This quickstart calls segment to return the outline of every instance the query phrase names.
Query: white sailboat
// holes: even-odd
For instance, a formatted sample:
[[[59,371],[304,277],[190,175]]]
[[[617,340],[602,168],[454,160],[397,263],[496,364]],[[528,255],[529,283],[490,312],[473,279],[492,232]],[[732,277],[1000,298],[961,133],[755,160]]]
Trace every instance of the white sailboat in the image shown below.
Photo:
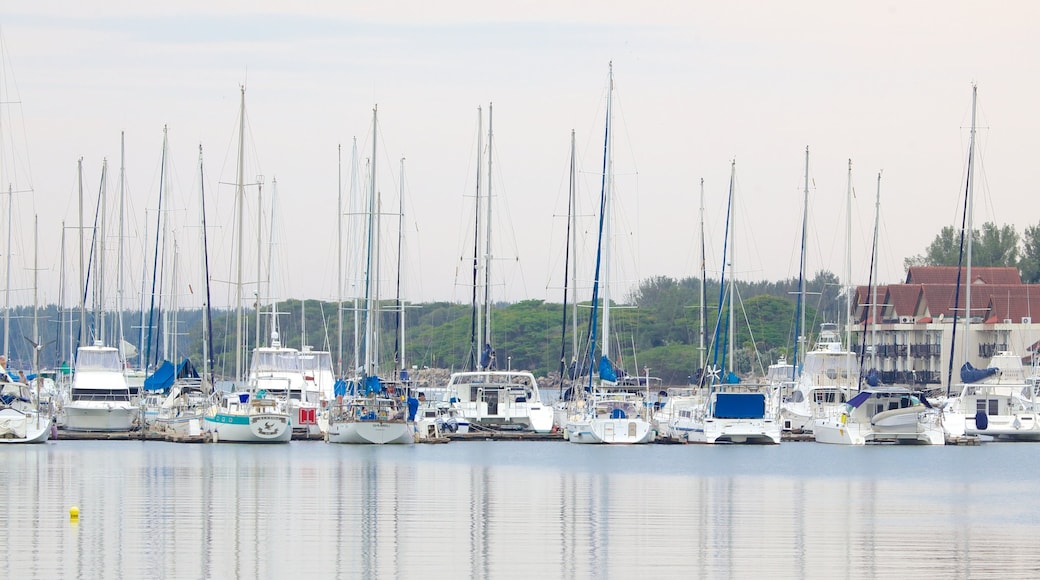
[[[777,385],[743,385],[735,373],[735,362],[736,279],[735,272],[731,272],[728,282],[723,268],[722,289],[728,284],[729,291],[727,300],[720,294],[718,316],[713,339],[716,361],[704,377],[707,390],[702,407],[689,409],[689,418],[680,413],[681,420],[690,422],[686,434],[687,441],[696,443],[779,444],[781,440],[781,431],[778,419],[780,390]],[[723,304],[728,301],[726,338],[727,350],[725,354],[726,368],[723,376],[722,365],[718,363],[722,335]],[[727,224],[728,241],[723,260],[733,271],[735,228],[730,219]],[[728,206],[733,209],[735,190],[735,160],[731,165]]]
[[[876,373],[870,371],[867,378],[868,387],[860,390],[846,402],[841,403],[813,421],[813,434],[816,442],[833,444],[858,445],[885,443],[928,445],[944,445],[945,441],[940,410],[932,406],[924,396],[902,387],[880,385],[874,380]],[[826,379],[819,374],[822,369],[813,367],[813,372],[818,374],[816,381],[835,380],[844,381],[854,376],[859,387],[859,373],[851,374],[849,366],[836,366],[828,369]],[[876,249],[879,219],[880,173],[878,179],[878,192],[875,203],[875,226],[874,245]],[[876,313],[877,302],[876,297],[873,301],[872,310]],[[870,277],[871,286],[875,286],[873,270]],[[871,314],[871,318],[876,320],[876,314]],[[844,397],[844,390],[838,392]]]
[[[487,186],[482,189],[483,144],[482,111],[478,107],[478,147],[473,266],[473,318],[468,370],[453,373],[446,386],[453,408],[453,413],[474,428],[499,429],[516,429],[547,433],[553,429],[553,407],[544,403],[535,377],[530,372],[508,369],[503,371],[498,368],[498,356],[492,345],[491,304],[490,290],[491,282],[492,243],[491,228],[492,208],[491,183],[493,151],[493,109],[489,106],[487,141]]]
[[[139,408],[133,398],[127,379],[125,361],[117,348],[104,345],[105,325],[101,310],[101,292],[95,292],[95,327],[96,337],[93,344],[86,345],[87,334],[85,292],[80,292],[81,299],[80,308],[80,345],[77,350],[73,378],[68,400],[64,404],[64,429],[71,431],[86,431],[119,432],[132,430],[139,419]],[[84,239],[82,195],[82,160],[78,164],[80,200],[80,288],[86,288],[85,276],[86,270],[83,249]],[[100,283],[104,270],[103,243],[100,243],[99,257],[95,262],[95,284]],[[105,206],[105,187],[102,188],[101,208]],[[99,226],[103,237],[104,223]]]
[[[589,360],[596,360],[596,344],[597,312],[602,299],[602,338],[600,354],[598,359],[599,381],[593,385],[592,372],[589,368],[587,397],[576,400],[574,410],[564,424],[564,437],[572,443],[593,444],[640,444],[652,442],[656,436],[650,418],[650,407],[646,393],[648,382],[624,380],[618,376],[610,357],[610,316],[611,212],[614,182],[613,167],[613,138],[611,130],[614,82],[611,62],[609,74],[604,147],[604,170],[601,190],[599,239],[592,300],[591,337],[589,349]]]
[[[781,406],[781,426],[784,432],[801,433],[812,433],[816,421],[841,412],[843,406],[859,388],[859,365],[856,354],[848,349],[849,326],[846,322],[846,342],[842,342],[837,323],[822,323],[816,341],[810,351],[806,348],[800,362],[796,350],[793,370],[798,372]],[[803,335],[808,333],[805,320],[806,300],[805,282],[804,277],[807,245],[809,194],[809,147],[805,149],[805,176],[798,302],[799,315],[797,339],[801,345]],[[845,283],[850,285],[851,271],[851,236],[852,164],[849,160],[847,188],[846,255]]]
[[[265,443],[288,442],[292,435],[292,425],[285,401],[257,388],[254,381],[245,389],[238,388],[222,394],[218,403],[211,408],[204,420],[204,428],[212,434],[217,442],[244,442]],[[236,348],[236,379],[241,379],[241,341],[243,336],[242,311],[242,248],[244,201],[244,168],[245,88],[241,88],[237,181],[238,243],[236,298],[237,302],[237,338],[239,344]]]
[[[367,245],[368,267],[365,278],[365,311],[364,364],[362,374],[353,381],[353,391],[345,401],[338,401],[329,408],[326,441],[330,443],[363,444],[411,444],[415,441],[414,425],[408,421],[402,394],[395,391],[395,382],[384,383],[379,376],[378,346],[380,338],[379,309],[379,231],[380,219],[378,192],[376,188],[377,128],[377,109],[373,108],[372,153],[367,212],[368,222],[367,231],[368,241]]]
[[[1012,352],[1002,351],[995,354],[985,369],[976,369],[970,362],[971,335],[970,328],[973,315],[971,311],[972,264],[973,198],[977,86],[973,85],[971,127],[969,146],[967,190],[965,251],[966,261],[964,336],[964,355],[958,394],[947,398],[943,405],[943,426],[950,437],[982,436],[1015,441],[1040,441],[1040,413],[1037,405],[1036,376],[1027,377],[1020,357]]]
[[[6,357],[0,357],[0,444],[21,443],[41,443],[49,440],[52,429],[52,412],[49,404],[41,406],[40,387],[44,379],[38,375],[40,343],[38,327],[36,297],[37,257],[34,249],[34,309],[33,330],[34,342],[33,365],[37,375],[29,379],[33,386],[21,381],[14,381],[5,367]],[[36,225],[34,220],[34,248],[36,247]]]

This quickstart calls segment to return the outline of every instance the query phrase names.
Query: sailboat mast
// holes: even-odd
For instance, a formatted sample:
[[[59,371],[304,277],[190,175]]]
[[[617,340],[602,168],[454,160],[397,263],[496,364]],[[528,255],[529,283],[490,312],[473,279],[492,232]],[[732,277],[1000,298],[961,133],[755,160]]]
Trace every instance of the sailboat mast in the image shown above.
[[[492,257],[491,231],[492,225],[492,189],[493,175],[492,171],[493,155],[493,104],[489,103],[488,127],[487,161],[486,216],[484,227],[485,231],[485,248],[483,264],[484,274],[483,292],[484,290],[483,304],[484,314],[483,318],[484,330],[484,342],[479,344],[490,345],[492,341],[491,332],[491,308],[490,289],[491,285],[490,268]],[[488,358],[488,366],[493,365],[493,358]]]
[[[405,176],[404,171],[405,158],[403,156],[400,161],[400,174],[399,217],[399,228],[397,266],[396,296],[397,308],[397,326],[398,330],[397,343],[395,350],[400,365],[399,370],[403,372],[406,368],[405,337],[405,321],[404,306],[401,296],[402,264],[403,260],[404,220],[404,196],[405,192],[404,183]]]
[[[243,319],[242,289],[243,251],[244,212],[244,122],[245,108],[244,99],[245,89],[243,84],[240,88],[240,115],[236,189],[238,237],[237,246],[236,311],[236,355],[235,380],[240,381],[243,377],[242,351],[245,344],[243,334],[244,330]]]
[[[357,290],[355,284],[352,313],[354,330],[353,337],[353,352],[352,371],[355,371],[361,364],[361,356],[360,351],[361,347],[360,332],[360,315]],[[358,190],[360,169],[359,156],[356,136],[352,140],[352,152],[351,175],[350,193],[351,205],[358,203],[359,194]],[[355,270],[355,277],[357,273]]]
[[[727,369],[731,375],[734,371],[735,365],[735,348],[736,336],[735,332],[736,308],[735,296],[736,282],[737,278],[734,266],[735,261],[734,257],[735,253],[735,220],[731,219],[729,222],[729,249],[727,253],[727,258],[729,262],[730,275],[728,304],[729,306],[727,334],[727,358],[728,360]],[[729,202],[731,208],[735,207],[735,186],[730,187],[730,198]]]
[[[211,333],[212,325],[209,263],[208,256],[208,240],[205,205],[204,180],[202,147],[200,143],[199,153],[200,197],[200,204],[202,231],[202,238],[204,262],[205,304],[205,310],[203,318],[203,369],[202,378],[204,382],[209,379],[213,360],[213,349]]]
[[[805,274],[807,243],[808,217],[809,169],[809,147],[806,145],[805,156],[805,167],[803,197],[803,217],[800,255],[798,309],[799,315],[795,347],[796,352],[794,363],[795,369],[800,369],[799,354],[804,361],[804,352],[808,347],[806,340],[808,333],[806,327],[806,291]]]
[[[705,339],[706,325],[706,251],[705,238],[704,215],[705,211],[704,202],[704,179],[700,178],[700,202],[699,206],[700,232],[701,237],[700,244],[700,276],[699,299],[700,303],[699,314],[699,369],[703,370],[705,365],[706,349]]]
[[[8,194],[8,218],[7,228],[8,234],[5,254],[6,270],[5,298],[4,319],[4,349],[3,353],[5,360],[8,360],[10,355],[10,299],[11,277],[11,260],[13,213],[13,188],[9,183]]]
[[[162,159],[161,164],[159,197],[157,209],[155,242],[152,272],[152,277],[148,323],[148,340],[145,355],[145,366],[153,364],[152,345],[157,343],[158,337],[153,341],[153,334],[154,330],[153,319],[155,308],[157,277],[160,266],[160,239],[165,245],[165,237],[161,238],[160,234],[165,232],[163,226],[163,199],[166,188],[166,167],[168,142],[167,137],[167,127],[164,126],[163,133]]]
[[[877,309],[878,305],[877,294],[877,283],[872,283],[871,310],[872,308],[871,321],[872,341],[871,368],[877,369],[876,359],[877,355]],[[877,190],[875,204],[875,225],[873,243],[876,252],[878,241],[879,220],[880,208],[880,189],[882,172],[878,171]],[[876,274],[876,260],[872,260],[872,269],[870,277],[873,282]]]
[[[577,174],[576,159],[576,139],[575,132],[572,128],[571,137],[571,154],[569,184],[569,211],[568,224],[570,249],[568,254],[577,252],[577,228],[572,223],[577,214],[576,199],[576,191],[577,187],[576,178]],[[572,356],[577,358],[579,337],[578,333],[577,267],[577,261],[575,258],[575,267],[571,269],[571,286],[575,296],[571,310],[572,330]]]
[[[559,370],[561,386],[567,371],[566,348],[566,338],[568,315],[568,276],[574,275],[570,270],[570,260],[572,249],[572,238],[575,234],[572,224],[575,213],[575,187],[576,183],[575,150],[575,132],[572,128],[570,143],[569,188],[565,247],[563,307],[563,318],[561,327],[560,360]],[[572,320],[572,355],[576,356],[577,350],[577,319],[576,308],[571,308],[574,312]],[[576,281],[573,287],[576,287]]]
[[[482,108],[478,106],[477,156],[476,165],[475,213],[474,226],[473,257],[471,311],[471,331],[470,370],[476,370],[481,359],[481,354],[483,346],[482,335],[481,311],[478,304],[480,260],[479,254],[480,244],[481,184],[483,157],[483,147]]]
[[[602,345],[601,355],[609,360],[610,350],[610,303],[611,297],[610,286],[611,244],[611,213],[613,182],[613,135],[609,128],[612,123],[614,83],[612,61],[609,66],[608,92],[607,99],[607,128],[605,143],[606,163],[604,179],[604,196],[602,212],[603,226],[602,230],[603,282],[602,298],[603,306]]]
[[[846,234],[844,284],[844,289],[846,298],[845,311],[845,340],[844,345],[846,349],[851,348],[851,329],[852,281],[852,252],[851,247],[852,225],[851,212],[852,214],[852,160],[848,159],[848,165],[847,184],[846,207]]]
[[[376,243],[376,177],[377,131],[377,107],[373,107],[372,144],[372,156],[370,162],[369,181],[368,221],[367,266],[366,270],[365,353],[365,372],[367,377],[375,375],[374,354],[375,343],[374,316],[375,298],[374,294],[375,280],[378,275],[374,258]]]
[[[95,289],[94,316],[97,333],[97,340],[106,345],[104,309],[103,303],[104,293],[105,240],[107,229],[106,217],[107,211],[107,159],[103,159],[98,210],[99,214],[99,226],[96,218],[95,238],[97,242],[97,247],[94,289]]]
[[[84,222],[83,191],[82,156],[78,162],[79,232],[79,270],[80,276],[79,285],[80,313],[79,345],[82,346],[86,343],[86,268],[84,246],[85,241]]]
[[[258,196],[257,208],[256,245],[256,269],[257,283],[255,316],[256,329],[254,337],[254,344],[256,348],[260,347],[262,343],[261,338],[262,334],[261,329],[261,309],[262,300],[267,297],[262,292],[263,288],[262,284],[264,275],[262,264],[263,260],[262,223],[263,225],[262,210],[262,189],[263,187],[262,180],[258,180],[257,186]],[[271,325],[273,330],[277,319],[276,315],[272,315]]]
[[[121,131],[120,140],[120,164],[119,187],[119,214],[117,260],[117,275],[116,306],[118,330],[118,349],[122,360],[125,356],[123,345],[125,336],[123,315],[124,307],[124,255],[125,213],[125,131]]]
[[[973,192],[976,125],[977,85],[972,85],[972,105],[968,165],[967,169],[966,204],[967,208],[966,215],[966,250],[965,311],[964,362],[970,362],[970,336],[969,329],[971,324],[972,314],[971,308],[972,268],[973,224]]]
[[[34,347],[33,360],[33,370],[38,376],[39,371],[40,357],[40,352],[42,341],[39,331],[38,314],[38,275],[39,271],[38,262],[38,215],[34,215],[34,254],[33,277],[33,343]],[[37,402],[38,404],[39,386],[40,382],[38,378],[36,382],[37,388]]]
[[[344,282],[343,271],[343,227],[342,174],[342,145],[338,143],[337,148],[337,330],[338,336],[336,366],[335,372],[337,376],[343,376],[343,286]]]

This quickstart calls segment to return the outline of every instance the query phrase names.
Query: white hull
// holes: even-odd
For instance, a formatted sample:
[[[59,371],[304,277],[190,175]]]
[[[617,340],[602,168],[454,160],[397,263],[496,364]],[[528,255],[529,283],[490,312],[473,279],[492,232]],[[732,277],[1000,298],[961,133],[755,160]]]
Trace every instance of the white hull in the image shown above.
[[[42,443],[49,439],[51,432],[51,421],[49,415],[38,415],[34,412],[26,413],[10,408],[0,409],[0,444],[31,443]]]
[[[701,430],[689,432],[688,440],[692,442],[701,442],[710,444],[723,443],[748,444],[779,444],[781,440],[781,431],[780,426],[777,422],[767,419],[710,419],[705,421]]]
[[[554,423],[554,407],[542,403],[536,379],[531,373],[522,371],[473,371],[452,374],[446,389],[450,397],[454,398],[453,407],[459,417],[467,419],[472,425],[493,428],[505,426],[516,427],[540,433],[551,433]]]
[[[139,408],[127,402],[83,401],[75,401],[64,404],[64,429],[69,431],[106,432],[122,432],[129,431],[134,428],[139,416]]]
[[[868,420],[856,420],[855,415],[851,416],[843,412],[817,421],[814,427],[815,441],[821,443],[847,445],[862,445],[880,443],[912,444],[921,445],[945,445],[945,434],[938,420],[936,410],[927,410],[922,404],[917,406],[887,411],[876,414]]]
[[[654,438],[654,431],[650,423],[640,418],[596,418],[598,419],[570,421],[566,423],[564,437],[572,443],[593,444],[643,444],[652,442]]]
[[[331,422],[326,436],[328,443],[359,444],[412,444],[415,439],[415,429],[411,423],[403,422],[363,421]]]
[[[249,415],[234,415],[219,413],[206,417],[204,424],[206,429],[214,434],[216,442],[269,443],[289,442],[291,438],[292,430],[288,414],[276,413],[261,413]]]

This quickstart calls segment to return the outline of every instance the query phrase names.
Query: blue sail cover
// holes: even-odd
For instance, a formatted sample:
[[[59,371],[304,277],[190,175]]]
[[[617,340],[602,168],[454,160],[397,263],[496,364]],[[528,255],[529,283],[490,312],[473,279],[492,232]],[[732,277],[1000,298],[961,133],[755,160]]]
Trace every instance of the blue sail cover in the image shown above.
[[[599,375],[601,380],[612,382],[617,382],[617,375],[613,365],[607,356],[605,355],[601,357],[599,365]]]
[[[185,358],[177,367],[176,378],[181,379],[189,378],[194,379],[200,378],[197,370],[189,358]]]
[[[847,404],[852,408],[857,408],[865,402],[871,397],[871,392],[866,391],[862,391],[849,400]]]
[[[364,381],[365,389],[365,396],[376,394],[380,392],[382,387],[378,376],[367,376]]]
[[[873,368],[868,371],[866,377],[866,381],[869,386],[874,387],[878,386],[880,383],[880,378],[878,370]]]
[[[734,373],[731,371],[725,375],[722,382],[725,384],[740,384],[740,378]]]
[[[337,397],[342,397],[347,395],[347,382],[342,379],[337,379],[334,384],[334,395]]]
[[[960,371],[961,380],[965,383],[975,383],[980,381],[999,372],[999,368],[993,367],[981,369],[976,368],[969,362],[965,362]]]
[[[173,385],[175,378],[175,368],[171,362],[164,360],[162,364],[149,376],[145,378],[144,385],[144,389],[149,392],[158,392],[167,390]]]

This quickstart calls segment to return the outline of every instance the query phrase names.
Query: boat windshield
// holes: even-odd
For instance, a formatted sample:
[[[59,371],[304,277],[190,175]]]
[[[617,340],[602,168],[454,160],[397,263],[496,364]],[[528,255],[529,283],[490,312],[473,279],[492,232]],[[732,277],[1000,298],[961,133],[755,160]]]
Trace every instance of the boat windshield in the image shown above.
[[[294,350],[281,350],[277,351],[254,351],[251,366],[251,372],[264,371],[275,371],[298,372],[300,369],[299,354]]]
[[[116,349],[115,348],[97,350],[93,349],[89,350],[80,350],[77,355],[76,366],[76,371],[122,371],[123,368]]]
[[[318,371],[332,371],[331,353],[325,352],[306,352],[299,355],[299,361],[301,370],[307,371],[311,370]]]

